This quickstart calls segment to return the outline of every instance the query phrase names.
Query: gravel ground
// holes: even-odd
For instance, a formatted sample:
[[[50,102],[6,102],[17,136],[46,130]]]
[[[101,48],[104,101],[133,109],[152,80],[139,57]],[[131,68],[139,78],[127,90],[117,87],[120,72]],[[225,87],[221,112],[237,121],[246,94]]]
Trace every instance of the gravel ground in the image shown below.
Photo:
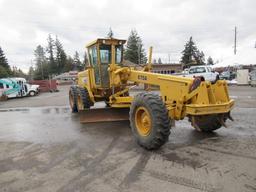
[[[80,124],[78,116],[70,113],[68,106],[68,86],[60,86],[60,92],[54,93],[44,93],[34,97],[18,99],[12,99],[5,102],[0,102],[0,191],[68,191],[104,191],[108,192],[123,191],[171,191],[190,192],[203,191],[212,192],[223,191],[227,192],[256,191],[256,130],[255,126],[256,100],[256,88],[230,86],[230,96],[236,100],[236,106],[232,113],[236,122],[227,122],[228,128],[222,128],[211,134],[198,133],[190,125],[187,120],[177,122],[169,138],[169,142],[157,151],[145,151],[134,142],[129,126],[129,122],[89,124]]]

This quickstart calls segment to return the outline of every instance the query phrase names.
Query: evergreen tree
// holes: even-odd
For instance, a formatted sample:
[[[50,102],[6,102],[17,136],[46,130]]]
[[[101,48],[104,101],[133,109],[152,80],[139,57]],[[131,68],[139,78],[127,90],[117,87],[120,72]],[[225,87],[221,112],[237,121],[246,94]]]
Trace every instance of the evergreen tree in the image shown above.
[[[34,74],[35,72],[33,67],[31,65],[28,72],[28,78],[29,80],[33,80],[34,78]]]
[[[9,76],[9,74],[6,69],[7,68],[4,68],[1,64],[0,67],[0,78],[4,78]]]
[[[48,78],[49,74],[49,72],[47,60],[45,54],[44,48],[40,45],[38,45],[34,52],[35,59],[36,65],[35,75],[35,79],[44,79]]]
[[[182,52],[183,56],[182,54],[181,62],[185,64],[186,67],[188,67],[192,64],[196,64],[201,65],[199,64],[204,64],[204,53],[199,51],[196,46],[192,38],[193,37],[190,37],[189,41],[186,43],[185,48]]]
[[[114,34],[111,28],[110,26],[109,31],[107,35],[108,38],[113,38]]]
[[[205,64],[205,56],[202,50],[201,53],[198,49],[195,53],[195,58],[194,56],[196,63],[200,65],[201,63],[201,65],[204,64]]]
[[[67,61],[67,57],[62,45],[57,36],[56,37],[55,43],[56,51],[56,74],[60,74],[60,73],[64,72],[64,67]]]
[[[214,62],[211,56],[209,56],[207,60],[207,65],[213,65],[214,63]]]
[[[73,58],[74,62],[74,70],[78,70],[79,71],[83,70],[82,62],[80,60],[79,54],[76,50],[75,53],[75,54]]]
[[[8,63],[8,61],[1,47],[0,48],[0,67],[1,65],[0,72],[0,78],[5,77],[7,77],[11,75],[11,71],[10,67]]]
[[[73,71],[73,65],[74,61],[72,57],[68,56],[67,61],[64,67],[64,71],[67,72],[71,71],[72,69]]]
[[[138,46],[138,57],[139,55],[138,62],[140,64],[146,64],[147,62],[147,60],[145,50],[143,47],[142,39],[138,36],[138,44],[137,42]]]
[[[162,64],[161,58],[158,58],[158,64]]]
[[[132,30],[128,38],[126,49],[124,53],[124,57],[125,59],[137,64],[146,63],[147,60],[144,48],[143,49],[143,44],[141,39],[138,35],[136,31],[137,30]]]
[[[53,39],[49,33],[49,35],[47,41],[48,41],[48,45],[46,49],[46,50],[48,54],[48,59],[47,57],[49,64],[49,70],[50,74],[56,74],[58,69],[57,70],[57,66],[54,58],[54,54],[55,44]]]
[[[87,53],[85,50],[84,55],[83,64],[84,68],[89,66],[88,58]]]

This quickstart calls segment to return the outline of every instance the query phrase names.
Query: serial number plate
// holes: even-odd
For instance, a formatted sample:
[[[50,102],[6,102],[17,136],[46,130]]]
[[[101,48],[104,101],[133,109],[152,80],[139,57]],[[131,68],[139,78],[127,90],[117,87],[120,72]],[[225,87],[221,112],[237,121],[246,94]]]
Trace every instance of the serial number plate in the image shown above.
[[[147,76],[142,75],[138,75],[138,79],[141,80],[147,80]]]

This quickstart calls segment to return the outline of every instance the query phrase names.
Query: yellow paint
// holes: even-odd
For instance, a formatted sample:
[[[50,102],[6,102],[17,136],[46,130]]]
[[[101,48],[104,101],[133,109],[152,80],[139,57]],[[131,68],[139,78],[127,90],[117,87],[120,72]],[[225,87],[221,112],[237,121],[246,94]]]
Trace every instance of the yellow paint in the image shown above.
[[[129,87],[135,84],[141,84],[156,85],[160,87],[160,94],[165,104],[171,119],[179,120],[188,115],[202,115],[222,113],[226,113],[230,111],[234,105],[234,101],[229,98],[228,90],[226,82],[222,80],[217,81],[214,85],[206,81],[201,83],[199,87],[190,92],[190,88],[193,83],[193,78],[187,78],[178,76],[159,74],[150,72],[151,68],[152,48],[150,48],[149,55],[149,63],[141,70],[136,69],[132,67],[123,66],[115,63],[116,56],[115,58],[116,51],[115,46],[124,44],[126,40],[112,39],[98,39],[87,45],[87,49],[93,46],[97,46],[98,59],[100,55],[99,48],[101,44],[111,45],[111,62],[108,66],[109,78],[109,87],[104,87],[95,84],[94,70],[90,60],[89,61],[89,66],[86,70],[79,73],[78,76],[78,86],[83,87],[88,89],[91,100],[94,102],[102,100],[108,100],[111,107],[130,107],[133,98],[124,94],[129,91]],[[101,64],[99,59],[98,62],[98,67],[101,69]],[[100,69],[100,74],[103,72]]]
[[[139,135],[144,136],[148,136],[150,134],[152,127],[151,117],[148,111],[145,107],[139,107],[136,109],[135,116],[135,122],[137,130],[139,134]]]

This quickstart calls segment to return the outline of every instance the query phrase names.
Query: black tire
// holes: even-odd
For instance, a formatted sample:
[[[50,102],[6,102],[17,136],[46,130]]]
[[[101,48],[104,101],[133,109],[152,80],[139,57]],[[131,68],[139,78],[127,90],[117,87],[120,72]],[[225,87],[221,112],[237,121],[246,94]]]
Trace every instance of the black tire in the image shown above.
[[[69,101],[71,110],[73,113],[77,113],[78,112],[77,101],[78,90],[76,86],[71,86],[69,92]]]
[[[78,93],[81,100],[82,100],[83,108],[84,109],[89,109],[92,105],[93,107],[93,103],[90,99],[89,93],[87,89],[85,88],[79,87],[78,90],[79,88],[79,93]]]
[[[131,105],[130,110],[130,124],[132,131],[133,134],[138,144],[144,148],[150,150],[157,149],[167,142],[169,138],[170,132],[170,120],[168,116],[168,111],[166,107],[161,98],[157,95],[149,93],[141,93],[137,95],[136,95]],[[150,116],[151,123],[150,130],[149,134],[145,136],[141,135],[136,125],[136,111],[141,107],[145,108]]]
[[[197,130],[203,132],[212,132],[222,127],[222,125],[220,121],[220,118],[225,114],[214,114],[212,115],[203,115],[199,116],[189,117],[189,121],[190,121],[192,126]],[[225,117],[224,115],[223,121],[225,122],[227,119],[226,115]],[[197,127],[195,127],[193,122],[192,118],[194,118],[194,121]]]
[[[215,84],[219,79],[220,81],[220,78],[218,74],[213,82],[210,83]]]
[[[34,91],[30,91],[29,94],[30,97],[32,97],[36,95],[36,92]]]

